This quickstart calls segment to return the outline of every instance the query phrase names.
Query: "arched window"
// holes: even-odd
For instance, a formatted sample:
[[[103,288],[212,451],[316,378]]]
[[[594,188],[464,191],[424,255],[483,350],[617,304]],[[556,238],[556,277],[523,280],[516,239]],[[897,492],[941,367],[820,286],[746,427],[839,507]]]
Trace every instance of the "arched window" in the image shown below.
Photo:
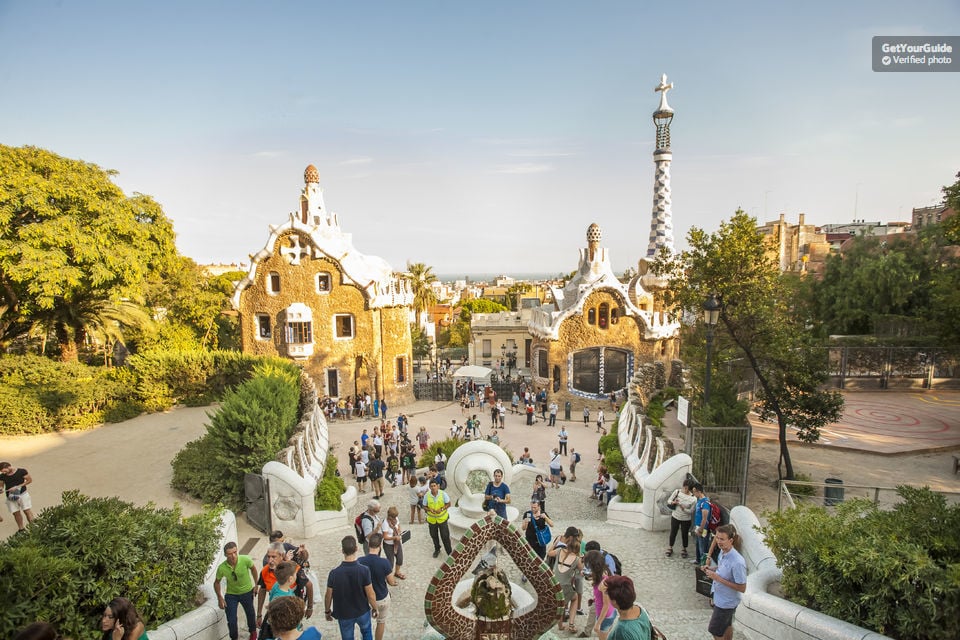
[[[273,294],[279,293],[281,289],[280,273],[272,271],[267,275],[266,282],[266,288],[268,293]]]
[[[587,320],[588,324],[592,325],[596,325],[596,309],[592,307],[587,311]]]
[[[599,306],[599,328],[604,329],[608,328],[609,316],[609,305],[606,303],[601,303]]]

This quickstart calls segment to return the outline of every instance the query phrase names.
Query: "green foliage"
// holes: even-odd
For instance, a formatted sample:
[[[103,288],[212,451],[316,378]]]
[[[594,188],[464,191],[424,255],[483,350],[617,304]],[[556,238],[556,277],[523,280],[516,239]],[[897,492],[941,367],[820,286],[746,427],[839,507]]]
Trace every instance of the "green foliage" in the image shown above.
[[[66,637],[89,640],[100,637],[99,622],[104,605],[117,596],[129,597],[144,618],[149,628],[184,614],[195,606],[195,599],[218,542],[219,513],[210,510],[184,519],[179,509],[157,509],[150,505],[138,507],[115,498],[88,498],[75,491],[63,493],[62,503],[43,512],[26,532],[13,537],[0,546],[0,598],[5,603],[0,609],[0,637],[12,637],[16,630],[35,620],[49,621]]]
[[[624,482],[618,485],[617,494],[621,498],[621,502],[626,503],[643,503],[643,490],[633,481],[632,477],[628,477]]]
[[[174,472],[172,486],[207,503],[221,503],[233,509],[241,509],[243,502],[243,478],[245,473],[259,473],[266,462],[273,459],[287,443],[297,423],[300,394],[299,370],[291,363],[279,359],[258,364],[251,379],[226,392],[219,410],[213,415],[205,436],[188,444],[172,461]]]
[[[447,439],[433,441],[420,458],[417,464],[418,468],[427,468],[432,465],[438,452],[442,450],[448,459],[457,448],[466,443],[465,440],[454,438],[445,438]],[[514,461],[514,457],[511,451],[505,447],[501,447],[505,451],[512,465]]]
[[[495,301],[483,298],[473,298],[466,300],[460,302],[459,307],[461,311],[460,316],[460,321],[469,323],[472,319],[472,315],[476,313],[492,313],[508,311],[507,307]]]
[[[417,323],[419,326],[422,315],[438,302],[435,292],[431,285],[437,281],[436,275],[432,272],[432,268],[421,262],[413,263],[407,262],[408,277],[414,297],[413,307],[417,317]]]
[[[469,345],[471,338],[470,324],[461,320],[453,323],[448,327],[441,330],[437,338],[437,346],[444,348],[460,348]]]
[[[815,496],[817,491],[815,486],[804,485],[786,484],[787,488],[793,496],[797,496],[809,498]],[[805,482],[812,482],[813,480],[809,474],[799,472],[795,474],[795,480]]]
[[[728,376],[719,373],[713,377],[711,384],[711,394],[709,404],[694,409],[694,416],[697,423],[702,426],[729,427],[736,427],[743,426],[746,422],[750,407],[747,401],[739,399],[736,388]]]
[[[317,486],[315,494],[315,508],[319,511],[338,511],[342,509],[342,503],[341,498],[346,489],[344,481],[341,477],[336,475],[338,460],[334,455],[328,453],[324,474]]]
[[[429,337],[419,325],[411,324],[411,336],[413,357],[419,360],[430,355],[432,348],[431,341]]]
[[[763,530],[783,572],[782,587],[791,600],[829,615],[892,637],[919,640],[949,640],[955,638],[960,617],[960,506],[947,504],[944,497],[925,488],[898,487],[898,492],[904,501],[891,511],[882,511],[868,500],[853,500],[840,504],[833,515],[821,507],[802,505],[798,508],[768,515],[769,525]]]

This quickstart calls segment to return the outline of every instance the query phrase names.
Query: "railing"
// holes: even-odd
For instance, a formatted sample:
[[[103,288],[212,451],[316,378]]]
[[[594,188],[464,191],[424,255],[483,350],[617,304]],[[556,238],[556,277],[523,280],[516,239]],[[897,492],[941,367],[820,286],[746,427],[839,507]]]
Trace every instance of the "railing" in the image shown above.
[[[800,503],[814,503],[829,507],[850,499],[868,499],[881,508],[892,508],[902,501],[895,487],[886,487],[867,485],[789,480],[780,480],[778,494],[778,511],[793,508]],[[935,491],[947,499],[948,503],[960,504],[960,492]],[[807,490],[791,491],[790,487],[807,487]]]

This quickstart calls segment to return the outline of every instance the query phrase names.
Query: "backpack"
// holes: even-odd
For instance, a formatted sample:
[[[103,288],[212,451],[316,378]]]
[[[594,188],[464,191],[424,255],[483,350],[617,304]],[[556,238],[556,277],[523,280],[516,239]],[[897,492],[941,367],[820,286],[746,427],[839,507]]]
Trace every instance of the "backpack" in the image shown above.
[[[715,531],[721,523],[722,517],[720,506],[711,500],[710,505],[710,513],[708,525],[708,530]]]
[[[574,463],[578,463],[581,461],[581,457],[579,453],[575,452],[574,452],[573,456],[574,460]]]
[[[611,553],[603,551],[605,558],[608,556],[613,559],[614,565],[614,574],[619,576],[622,575],[622,564],[619,558],[615,555]]]
[[[366,542],[365,535],[363,531],[363,525],[362,520],[365,518],[373,522],[373,518],[365,512],[363,512],[355,518],[354,524],[355,526],[355,531],[358,542],[362,544]]]

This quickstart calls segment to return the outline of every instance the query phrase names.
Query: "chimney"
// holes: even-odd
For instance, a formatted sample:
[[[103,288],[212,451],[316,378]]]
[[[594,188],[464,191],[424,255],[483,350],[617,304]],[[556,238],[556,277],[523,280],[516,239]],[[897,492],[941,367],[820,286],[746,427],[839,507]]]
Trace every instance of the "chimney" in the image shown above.
[[[798,226],[803,226],[805,223],[805,214],[803,213],[799,213],[799,217]]]

